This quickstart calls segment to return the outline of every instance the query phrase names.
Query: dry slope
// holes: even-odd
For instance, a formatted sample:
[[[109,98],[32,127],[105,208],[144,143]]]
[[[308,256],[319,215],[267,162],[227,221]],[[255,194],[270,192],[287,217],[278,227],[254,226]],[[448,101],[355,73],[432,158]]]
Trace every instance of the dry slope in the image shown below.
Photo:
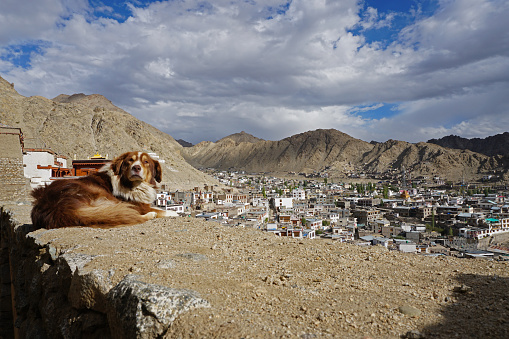
[[[170,136],[143,122],[117,107],[101,95],[61,95],[52,100],[38,96],[25,97],[17,93],[9,83],[0,77],[0,122],[13,127],[20,127],[24,133],[26,147],[33,148],[50,148],[59,154],[65,155],[71,160],[75,156],[79,159],[86,159],[97,152],[112,158],[126,151],[137,150],[155,151],[165,162],[163,166],[164,180],[172,189],[177,188],[183,189],[208,184],[216,184],[214,179],[198,171],[187,163],[180,155],[181,146]]]
[[[478,153],[467,150],[457,150],[439,146],[434,144],[421,142],[422,143],[413,144],[403,141],[389,140],[386,142],[376,144],[373,150],[363,156],[361,162],[364,166],[364,169],[371,172],[384,172],[391,168],[400,170],[404,167],[414,178],[420,176],[441,176],[453,181],[459,181],[463,177],[468,180],[473,179],[477,179],[484,174],[491,173],[494,171],[507,172],[507,159],[501,156],[495,156],[491,157]]]

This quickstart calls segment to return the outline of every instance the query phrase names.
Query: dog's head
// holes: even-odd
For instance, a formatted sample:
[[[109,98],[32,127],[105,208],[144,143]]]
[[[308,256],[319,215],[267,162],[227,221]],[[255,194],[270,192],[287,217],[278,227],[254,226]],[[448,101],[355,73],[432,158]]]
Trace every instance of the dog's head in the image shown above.
[[[156,185],[156,182],[161,182],[162,178],[162,171],[160,163],[156,160],[152,159],[147,153],[141,152],[127,152],[114,159],[111,164],[111,168],[115,175],[119,176],[124,181],[126,180],[133,183],[142,182],[146,182],[152,185]]]

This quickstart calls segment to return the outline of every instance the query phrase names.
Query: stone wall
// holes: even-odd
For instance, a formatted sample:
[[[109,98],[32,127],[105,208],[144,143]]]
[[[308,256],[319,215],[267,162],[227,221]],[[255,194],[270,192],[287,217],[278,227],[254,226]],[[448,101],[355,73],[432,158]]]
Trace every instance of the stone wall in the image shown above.
[[[19,134],[14,133],[20,130],[14,129],[7,129],[3,128],[0,132],[0,182],[3,187],[0,191],[0,202],[6,202],[4,201],[15,202],[26,201],[29,184],[29,180],[24,177],[23,164],[23,157]]]
[[[172,288],[140,281],[136,275],[128,274],[113,287],[110,280],[112,272],[99,269],[88,271],[84,268],[96,255],[72,253],[61,253],[58,248],[40,238],[47,230],[33,231],[31,224],[20,225],[13,220],[10,212],[5,212],[2,207],[0,220],[1,238],[0,284],[1,288],[0,311],[0,338],[157,338],[164,334],[178,315],[193,308],[208,307],[209,303],[190,290]]]
[[[11,282],[9,258],[9,250],[8,231],[12,222],[10,214],[4,211],[2,206],[0,209],[0,338],[10,338],[14,337],[13,316],[13,310],[11,300],[12,295],[11,288]]]

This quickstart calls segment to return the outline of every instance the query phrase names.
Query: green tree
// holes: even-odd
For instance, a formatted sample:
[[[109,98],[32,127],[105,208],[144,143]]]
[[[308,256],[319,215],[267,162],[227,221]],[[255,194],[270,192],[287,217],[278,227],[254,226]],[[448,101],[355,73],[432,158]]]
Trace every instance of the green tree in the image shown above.
[[[357,183],[356,186],[357,193],[362,194],[363,194],[363,185],[359,183]]]
[[[453,229],[454,228],[450,227],[448,229],[448,234],[446,235],[453,236]]]
[[[368,191],[372,193],[375,191],[376,187],[376,185],[375,185],[371,182],[369,183],[368,184]]]
[[[383,188],[383,192],[382,194],[384,199],[388,199],[389,197],[389,187],[386,185],[384,185]]]

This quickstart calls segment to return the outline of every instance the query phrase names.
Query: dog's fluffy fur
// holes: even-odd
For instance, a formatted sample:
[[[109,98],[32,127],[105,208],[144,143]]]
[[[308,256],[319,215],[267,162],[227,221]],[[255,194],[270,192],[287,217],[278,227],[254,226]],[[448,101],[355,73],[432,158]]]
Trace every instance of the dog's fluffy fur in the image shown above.
[[[108,227],[141,223],[157,217],[175,216],[175,211],[165,211],[157,209],[151,207],[151,203],[156,199],[156,182],[161,182],[161,167],[158,161],[151,158],[147,153],[137,152],[127,152],[116,158],[97,172],[85,177],[74,179],[62,179],[54,181],[50,185],[35,189],[32,193],[34,200],[31,216],[35,229],[44,228],[48,229],[71,226],[81,226]]]

